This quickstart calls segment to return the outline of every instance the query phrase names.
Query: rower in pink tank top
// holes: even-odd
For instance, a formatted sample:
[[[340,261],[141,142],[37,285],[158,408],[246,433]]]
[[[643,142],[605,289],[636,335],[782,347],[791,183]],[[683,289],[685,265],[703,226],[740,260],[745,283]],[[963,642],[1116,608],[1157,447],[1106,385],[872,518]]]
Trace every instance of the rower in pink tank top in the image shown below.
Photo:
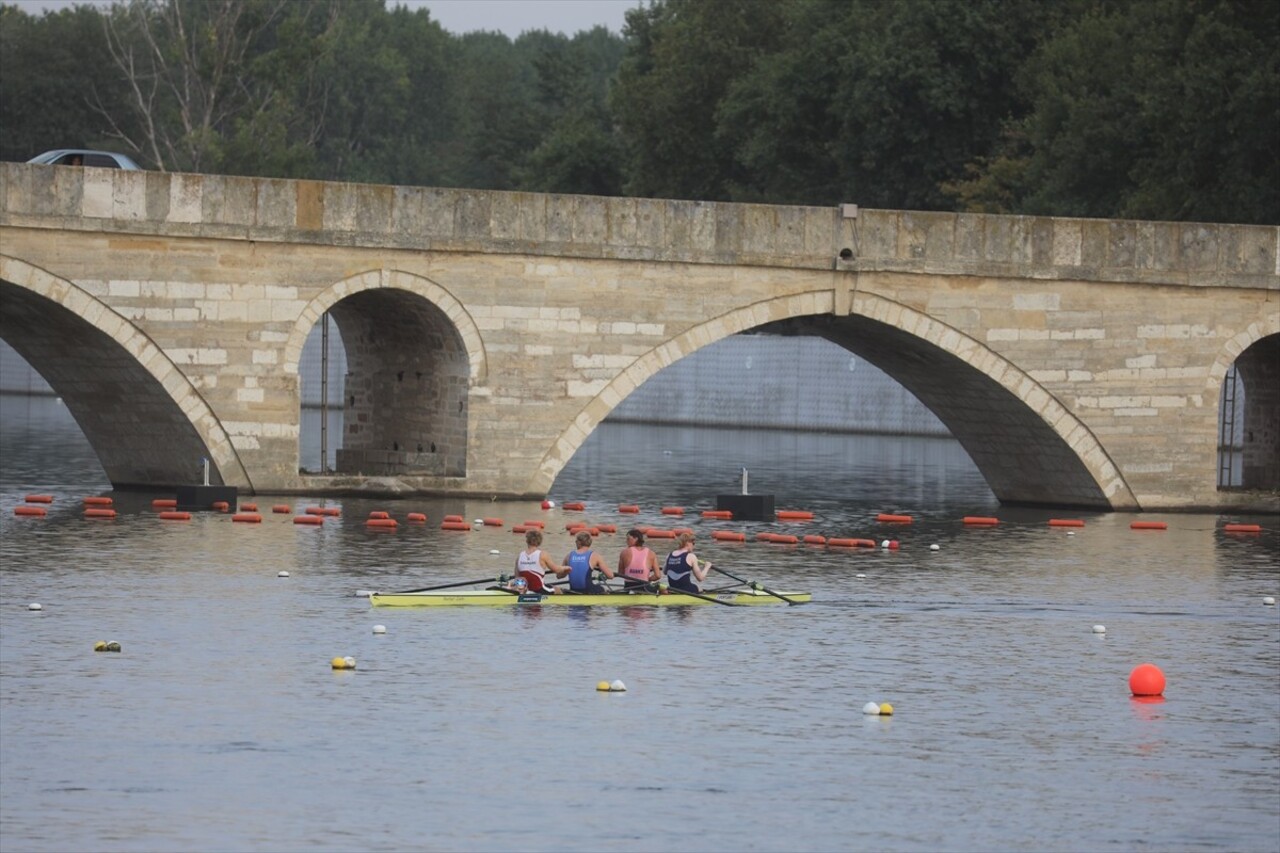
[[[661,573],[658,567],[656,554],[644,544],[644,533],[638,529],[633,529],[627,533],[628,546],[621,553],[618,564],[618,573],[624,577],[626,589],[636,588],[661,579]]]

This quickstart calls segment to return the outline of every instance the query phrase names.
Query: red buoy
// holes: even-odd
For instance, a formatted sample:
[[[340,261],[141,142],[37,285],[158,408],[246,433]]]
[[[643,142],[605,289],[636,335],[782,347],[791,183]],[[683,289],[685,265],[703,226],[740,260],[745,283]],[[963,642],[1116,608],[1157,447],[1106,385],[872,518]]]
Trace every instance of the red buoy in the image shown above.
[[[1143,663],[1136,667],[1129,676],[1129,686],[1132,694],[1139,697],[1150,696],[1158,696],[1162,695],[1166,685],[1165,677],[1162,671],[1152,663]]]
[[[45,517],[47,514],[46,508],[39,506],[19,505],[14,508],[14,514],[18,516],[39,517]]]
[[[618,513],[635,514],[640,512],[640,509],[638,505],[630,504],[623,504],[618,506]]]
[[[414,512],[409,512],[406,517],[407,521],[410,522],[424,523],[427,521],[427,517],[424,513]]]
[[[285,514],[291,512],[291,507],[287,504],[278,504],[272,506],[272,513]]]

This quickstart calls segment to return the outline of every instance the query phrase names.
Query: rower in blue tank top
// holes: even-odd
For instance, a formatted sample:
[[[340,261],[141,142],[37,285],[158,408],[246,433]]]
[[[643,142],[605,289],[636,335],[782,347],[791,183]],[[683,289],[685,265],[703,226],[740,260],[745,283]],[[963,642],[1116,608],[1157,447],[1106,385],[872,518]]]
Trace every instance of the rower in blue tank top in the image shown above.
[[[580,531],[575,538],[576,550],[567,555],[563,565],[568,567],[569,585],[571,591],[578,593],[600,593],[606,591],[605,587],[592,581],[592,571],[597,570],[603,573],[607,578],[612,579],[615,575],[598,554],[591,550],[592,538],[590,532]]]
[[[701,591],[699,586],[705,579],[711,567],[711,562],[700,563],[694,553],[695,538],[692,533],[682,533],[678,539],[678,547],[667,556],[664,571],[670,589],[696,593]]]

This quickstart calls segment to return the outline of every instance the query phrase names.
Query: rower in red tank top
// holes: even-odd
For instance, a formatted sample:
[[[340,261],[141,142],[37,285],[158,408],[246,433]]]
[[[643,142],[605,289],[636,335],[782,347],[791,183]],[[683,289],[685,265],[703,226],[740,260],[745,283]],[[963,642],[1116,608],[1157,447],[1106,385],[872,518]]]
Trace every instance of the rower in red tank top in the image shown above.
[[[647,584],[661,580],[662,575],[657,563],[656,553],[644,545],[644,533],[638,529],[631,529],[627,535],[628,546],[621,552],[618,564],[618,574],[625,579],[625,588],[629,590],[642,588]]]
[[[558,577],[562,575],[562,567],[557,566],[545,552],[541,551],[542,533],[536,528],[526,532],[526,549],[517,555],[516,566],[517,578],[523,578],[527,583],[528,592],[544,594],[561,593],[561,588],[547,585],[545,578],[547,571]]]

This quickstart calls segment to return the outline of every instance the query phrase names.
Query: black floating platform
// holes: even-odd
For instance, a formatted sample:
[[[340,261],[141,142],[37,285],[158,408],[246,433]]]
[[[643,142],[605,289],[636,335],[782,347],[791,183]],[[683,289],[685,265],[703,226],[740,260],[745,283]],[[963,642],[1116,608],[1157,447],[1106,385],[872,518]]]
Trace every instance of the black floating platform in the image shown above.
[[[755,495],[751,494],[722,494],[717,496],[716,509],[732,511],[734,520],[763,521],[775,521],[775,508],[774,495],[770,494]]]
[[[234,511],[237,506],[237,487],[231,486],[197,485],[183,486],[179,485],[176,490],[177,509],[191,511],[212,510],[215,502],[227,502],[230,511]]]

